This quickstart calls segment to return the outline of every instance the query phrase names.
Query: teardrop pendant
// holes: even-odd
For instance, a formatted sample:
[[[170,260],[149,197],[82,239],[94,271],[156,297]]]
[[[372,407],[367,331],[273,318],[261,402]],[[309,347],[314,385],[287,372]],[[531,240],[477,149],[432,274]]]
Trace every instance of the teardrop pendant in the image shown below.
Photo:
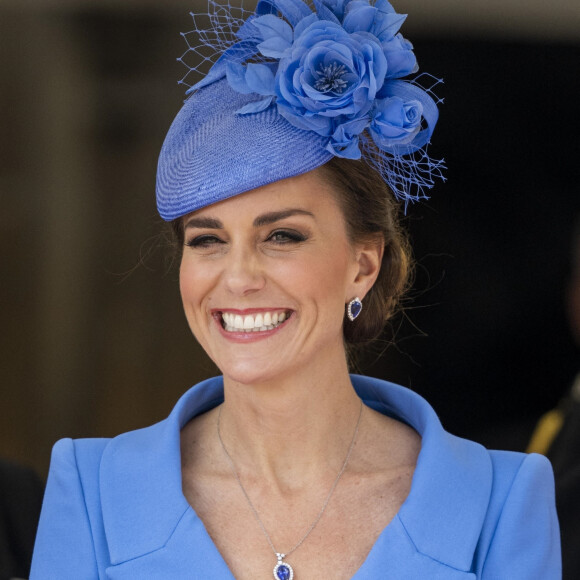
[[[356,297],[350,301],[347,306],[347,316],[352,323],[358,317],[362,310],[362,303],[360,298]]]
[[[293,580],[294,576],[294,572],[291,565],[283,561],[285,554],[276,553],[278,561],[273,571],[273,575],[275,580]]]

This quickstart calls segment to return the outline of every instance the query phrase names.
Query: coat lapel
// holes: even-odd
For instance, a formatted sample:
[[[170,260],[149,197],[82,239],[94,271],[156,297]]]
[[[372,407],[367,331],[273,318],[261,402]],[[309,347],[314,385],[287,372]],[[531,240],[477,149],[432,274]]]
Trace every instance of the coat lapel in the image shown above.
[[[116,566],[145,556],[152,563],[158,558],[167,562],[168,550],[180,556],[175,564],[192,562],[193,556],[199,558],[190,533],[204,526],[187,502],[182,492],[180,441],[180,429],[194,416],[210,409],[223,401],[222,378],[214,378],[199,384],[182,397],[167,419],[150,427],[124,434],[111,440],[103,454],[100,470],[100,483],[103,519],[111,563]],[[157,576],[146,575],[141,577],[153,578]],[[165,578],[182,576],[165,575]],[[191,578],[191,568],[187,576]],[[203,531],[209,542],[209,536]]]
[[[415,545],[405,529],[399,517],[395,517],[379,538],[365,561],[352,580],[374,580],[378,578],[382,580],[415,580],[419,579],[440,580],[464,580],[475,579],[475,574],[453,568],[420,552]]]
[[[190,508],[183,516],[163,547],[134,559],[122,562],[107,569],[107,577],[113,580],[125,580],[129,578],[153,580],[181,579],[196,580],[234,580],[233,576],[205,529],[200,519],[195,514]]]
[[[444,566],[449,570],[468,572],[472,569],[473,560],[490,499],[492,483],[492,465],[488,451],[477,443],[458,438],[444,431],[434,411],[420,396],[406,388],[365,377],[353,377],[353,383],[359,395],[370,406],[381,412],[404,421],[416,429],[422,438],[422,446],[413,478],[411,491],[392,524],[398,521],[401,527],[418,554]],[[392,555],[403,566],[413,560],[417,565],[427,560],[419,558],[411,560],[401,557],[401,552]],[[438,577],[425,574],[413,577]]]

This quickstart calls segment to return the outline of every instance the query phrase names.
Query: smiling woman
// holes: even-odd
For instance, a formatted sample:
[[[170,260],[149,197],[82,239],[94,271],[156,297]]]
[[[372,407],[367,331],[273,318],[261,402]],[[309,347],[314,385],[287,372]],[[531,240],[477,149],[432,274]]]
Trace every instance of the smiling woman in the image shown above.
[[[180,285],[186,315],[194,335],[224,374],[243,383],[258,383],[301,372],[321,374],[332,364],[344,358],[342,327],[345,303],[356,296],[364,296],[375,280],[380,266],[383,245],[382,238],[351,244],[341,209],[331,187],[319,169],[304,174],[284,179],[196,211],[193,215],[184,217],[184,249],[181,260]],[[264,326],[263,317],[270,318],[270,323]],[[263,320],[256,326],[258,316]]]
[[[388,186],[376,171],[369,171],[368,164],[335,157],[319,168],[317,175],[323,180],[325,189],[329,189],[341,211],[349,241],[358,243],[373,242],[383,245],[382,259],[376,282],[369,290],[365,300],[365,308],[361,310],[357,324],[343,325],[343,334],[347,345],[363,344],[377,338],[396,309],[408,285],[411,268],[411,252],[406,234],[399,224],[397,206]],[[191,219],[177,218],[171,224],[180,258],[186,241],[184,229],[187,224],[193,225]],[[294,208],[257,219],[254,225],[272,223],[276,220],[291,216],[287,212],[298,213],[302,210]],[[300,241],[300,235],[296,232],[285,231],[290,240]],[[193,223],[202,224],[198,215]]]
[[[406,203],[423,196],[443,167],[425,152],[438,116],[432,93],[406,77],[417,70],[412,45],[397,33],[404,19],[386,0],[320,0],[311,7],[300,0],[259,0],[256,12],[238,19],[219,6],[212,15],[213,30],[200,32],[203,39],[216,38],[216,63],[194,88],[168,133],[158,163],[157,202],[160,215],[172,224],[180,251],[180,290],[188,326],[222,374],[188,390],[164,422],[108,440],[62,440],[55,446],[33,563],[32,578],[264,579],[493,578],[556,580],[560,575],[558,531],[551,470],[545,457],[491,451],[445,432],[428,402],[405,388],[382,381],[349,374],[346,347],[376,338],[406,290],[410,265],[407,241],[398,224],[398,198]]]

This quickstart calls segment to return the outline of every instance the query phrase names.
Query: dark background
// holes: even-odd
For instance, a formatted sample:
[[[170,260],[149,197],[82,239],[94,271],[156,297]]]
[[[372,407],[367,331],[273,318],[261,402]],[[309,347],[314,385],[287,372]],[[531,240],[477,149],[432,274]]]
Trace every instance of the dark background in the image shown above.
[[[407,317],[398,333],[398,346],[372,366],[372,374],[388,375],[422,393],[436,407],[445,425],[454,432],[494,446],[522,448],[538,415],[555,404],[578,370],[578,358],[566,320],[565,291],[570,268],[573,230],[580,214],[579,114],[574,105],[580,97],[580,84],[574,72],[580,64],[580,45],[491,42],[455,38],[442,40],[420,39],[414,43],[423,68],[446,78],[439,92],[445,97],[432,151],[446,157],[448,183],[434,190],[430,201],[407,211],[418,267],[414,301],[408,305]]]

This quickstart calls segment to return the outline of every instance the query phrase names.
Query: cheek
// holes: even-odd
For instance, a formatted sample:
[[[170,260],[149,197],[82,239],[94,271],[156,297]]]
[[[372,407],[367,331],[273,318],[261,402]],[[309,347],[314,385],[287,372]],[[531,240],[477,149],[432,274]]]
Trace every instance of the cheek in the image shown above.
[[[184,259],[181,264],[180,269],[179,284],[182,301],[186,312],[189,315],[193,309],[201,303],[204,295],[207,278],[199,275],[200,269],[189,261]]]
[[[199,264],[193,264],[188,260],[183,260],[180,267],[179,282],[180,291],[184,313],[190,330],[196,339],[211,357],[207,335],[210,319],[203,313],[207,313],[207,301],[211,299],[211,281],[207,271],[199,267]]]
[[[338,309],[342,309],[349,280],[353,276],[351,254],[350,249],[337,241],[337,243],[325,251],[320,251],[309,259],[300,270],[294,273],[293,282],[295,286],[309,291],[316,300],[327,306],[335,305]]]
[[[192,280],[192,277],[186,264],[182,261],[180,268],[179,277],[179,285],[181,297],[184,304],[188,301],[192,290],[195,288],[195,284]]]

